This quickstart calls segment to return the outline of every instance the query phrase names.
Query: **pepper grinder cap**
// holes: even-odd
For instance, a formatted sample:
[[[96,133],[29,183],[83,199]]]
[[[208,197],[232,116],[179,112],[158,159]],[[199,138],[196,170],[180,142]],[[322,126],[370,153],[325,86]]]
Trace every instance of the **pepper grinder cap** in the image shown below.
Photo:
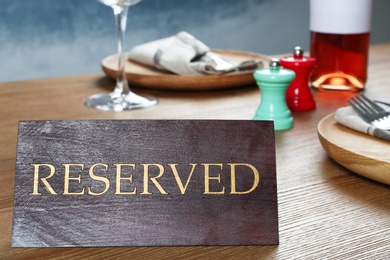
[[[294,48],[293,56],[294,58],[298,58],[302,59],[303,57],[304,52],[300,46],[298,46]]]
[[[262,81],[267,82],[291,82],[295,77],[295,73],[294,71],[289,69],[285,69],[281,64],[280,60],[276,58],[274,58],[269,62],[269,66],[268,68],[264,68],[258,69],[255,71],[253,75],[256,81],[258,82]]]
[[[304,68],[307,67],[313,67],[316,61],[315,58],[304,56],[304,51],[300,46],[296,46],[294,49],[293,54],[292,56],[284,57],[280,59],[280,62],[283,67],[291,69],[298,67]]]
[[[281,64],[279,59],[275,58],[273,58],[269,63],[270,70],[271,69],[279,69],[281,68]]]

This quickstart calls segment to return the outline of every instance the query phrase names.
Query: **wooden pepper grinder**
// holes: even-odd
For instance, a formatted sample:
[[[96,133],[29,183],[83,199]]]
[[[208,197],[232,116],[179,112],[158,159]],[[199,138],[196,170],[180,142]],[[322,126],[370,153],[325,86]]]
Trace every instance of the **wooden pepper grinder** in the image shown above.
[[[275,131],[286,130],[293,127],[293,119],[291,115],[291,112],[288,108],[286,102],[286,91],[290,83],[295,77],[294,71],[282,68],[278,59],[272,59],[269,68],[259,69],[254,72],[254,77],[260,89],[261,95],[261,102],[257,110],[253,119],[256,120],[274,120],[274,127]]]
[[[296,77],[291,83],[287,90],[286,95],[286,101],[288,106],[290,110],[295,111],[307,111],[315,109],[316,105],[309,87],[309,80],[310,74],[313,69],[316,62],[315,58],[307,57],[303,56],[304,52],[298,45],[294,50],[293,56],[289,57],[285,57],[280,60],[280,62],[283,67],[295,71]]]

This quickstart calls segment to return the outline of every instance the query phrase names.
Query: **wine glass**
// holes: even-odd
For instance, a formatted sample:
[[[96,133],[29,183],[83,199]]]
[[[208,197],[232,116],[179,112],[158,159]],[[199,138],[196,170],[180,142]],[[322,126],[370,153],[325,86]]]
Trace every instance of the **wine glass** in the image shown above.
[[[115,88],[113,92],[109,93],[96,94],[89,97],[85,103],[87,106],[106,111],[111,110],[118,111],[129,110],[139,108],[149,107],[157,104],[158,100],[153,97],[148,97],[140,96],[131,91],[128,85],[125,72],[125,64],[126,62],[124,48],[124,40],[126,29],[127,17],[129,6],[139,3],[142,0],[96,0],[99,2],[111,7],[114,13],[117,31],[119,64],[118,65],[118,75]]]

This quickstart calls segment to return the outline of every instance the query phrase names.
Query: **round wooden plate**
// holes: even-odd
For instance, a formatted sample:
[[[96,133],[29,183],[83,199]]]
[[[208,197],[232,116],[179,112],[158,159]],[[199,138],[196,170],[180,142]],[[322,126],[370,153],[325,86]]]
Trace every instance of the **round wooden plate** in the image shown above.
[[[126,71],[126,77],[130,85],[151,89],[164,90],[189,90],[193,91],[225,89],[249,85],[255,84],[255,81],[253,77],[253,71],[249,71],[225,74],[221,75],[186,75],[182,76],[158,70],[152,67],[147,66],[131,61],[127,59],[125,67]],[[212,51],[218,53],[229,59],[241,62],[247,60],[254,59],[263,61],[265,67],[267,67],[270,59],[262,54],[238,51],[226,50],[214,50]],[[118,67],[118,55],[112,55],[103,59],[101,63],[102,68],[105,74],[113,79],[117,79]]]
[[[373,137],[347,128],[337,123],[334,119],[334,114],[330,114],[321,120],[318,126],[318,135],[321,143],[327,154],[337,162],[346,168],[356,173],[376,181],[390,185],[390,142]]]

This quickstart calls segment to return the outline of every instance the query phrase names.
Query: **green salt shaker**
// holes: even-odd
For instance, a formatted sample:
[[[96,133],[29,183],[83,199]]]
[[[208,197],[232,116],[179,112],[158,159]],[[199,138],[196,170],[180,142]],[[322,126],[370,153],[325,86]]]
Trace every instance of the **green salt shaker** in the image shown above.
[[[256,120],[273,120],[275,131],[286,130],[293,127],[293,119],[290,111],[286,103],[286,91],[292,80],[295,79],[295,72],[291,70],[282,68],[278,59],[272,59],[269,65],[269,68],[259,69],[254,72],[254,77],[260,89],[261,95],[261,102],[253,119]]]

